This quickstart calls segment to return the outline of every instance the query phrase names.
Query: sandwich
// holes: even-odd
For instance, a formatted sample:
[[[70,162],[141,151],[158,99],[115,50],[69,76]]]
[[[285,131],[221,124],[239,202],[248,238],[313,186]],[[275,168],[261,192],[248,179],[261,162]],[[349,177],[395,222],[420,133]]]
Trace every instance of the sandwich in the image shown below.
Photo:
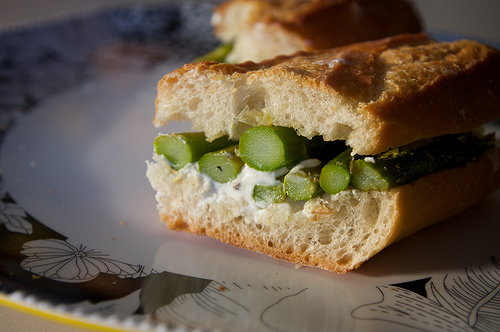
[[[301,50],[311,51],[336,47],[352,43],[379,39],[390,36],[407,33],[420,33],[422,28],[418,14],[411,4],[404,0],[240,0],[229,0],[215,8],[211,21],[215,36],[223,43],[214,54],[227,55],[224,61],[235,63],[248,60],[261,61],[278,55],[291,54]],[[223,56],[218,60],[222,62]]]
[[[500,152],[490,123],[500,116],[500,52],[492,47],[469,40],[436,43],[424,34],[407,34],[330,49],[278,57],[257,63],[230,64],[205,61],[187,64],[164,76],[159,82],[153,124],[159,128],[174,120],[187,120],[191,122],[193,132],[159,134],[154,141],[153,159],[147,163],[147,176],[156,193],[160,218],[170,229],[209,236],[228,244],[265,254],[297,264],[343,273],[353,270],[386,247],[427,227],[444,220],[466,209],[497,189],[500,184]]]

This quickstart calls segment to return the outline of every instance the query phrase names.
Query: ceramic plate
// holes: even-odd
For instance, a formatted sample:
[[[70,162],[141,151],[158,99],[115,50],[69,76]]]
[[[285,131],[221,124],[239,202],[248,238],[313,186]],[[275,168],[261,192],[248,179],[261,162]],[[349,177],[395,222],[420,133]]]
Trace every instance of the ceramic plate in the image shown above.
[[[146,163],[152,157],[152,142],[158,132],[152,125],[156,82],[167,72],[216,46],[208,24],[212,5],[183,2],[172,6],[111,8],[40,25],[19,27],[0,33],[0,300],[61,316],[94,326],[120,329],[173,330],[308,331],[415,331],[495,331],[500,329],[500,223],[499,194],[493,195],[464,213],[390,247],[373,258],[356,271],[343,275],[297,266],[226,245],[207,238],[169,231],[158,220],[154,193],[145,177]],[[190,125],[180,122],[169,125],[165,131],[186,131]]]

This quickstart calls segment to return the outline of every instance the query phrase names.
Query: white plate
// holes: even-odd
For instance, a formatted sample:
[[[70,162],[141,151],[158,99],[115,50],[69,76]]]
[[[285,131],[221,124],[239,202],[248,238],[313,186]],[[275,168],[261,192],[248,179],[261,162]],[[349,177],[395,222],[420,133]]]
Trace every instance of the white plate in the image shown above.
[[[158,220],[153,191],[145,177],[146,161],[151,158],[153,138],[158,134],[152,125],[156,82],[166,73],[213,47],[216,43],[208,27],[211,5],[192,6],[187,3],[165,7],[132,7],[95,12],[84,16],[0,34],[0,198],[0,291],[2,300],[47,311],[97,326],[162,330],[166,327],[209,330],[220,329],[247,331],[412,331],[416,330],[443,331],[494,331],[500,329],[500,224],[499,193],[495,194],[464,213],[392,246],[373,258],[356,271],[343,276],[311,268],[299,268],[291,264],[222,244],[208,238],[168,231]],[[185,122],[168,126],[167,131],[185,131],[189,126]]]

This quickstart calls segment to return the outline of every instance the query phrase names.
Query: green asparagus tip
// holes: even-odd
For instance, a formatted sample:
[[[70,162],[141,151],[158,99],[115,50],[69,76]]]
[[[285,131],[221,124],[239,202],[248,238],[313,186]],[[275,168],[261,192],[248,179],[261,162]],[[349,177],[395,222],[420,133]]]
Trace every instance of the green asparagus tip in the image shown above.
[[[217,47],[208,53],[194,59],[193,62],[200,62],[204,60],[211,61],[213,61],[221,63],[226,62],[226,58],[228,54],[232,49],[232,44],[228,43],[229,44],[222,44]]]

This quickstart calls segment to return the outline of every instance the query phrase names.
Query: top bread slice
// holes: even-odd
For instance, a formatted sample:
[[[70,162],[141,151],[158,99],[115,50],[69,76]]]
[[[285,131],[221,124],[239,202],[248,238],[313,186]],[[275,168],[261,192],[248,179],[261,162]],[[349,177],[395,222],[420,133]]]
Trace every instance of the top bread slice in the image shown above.
[[[417,33],[423,30],[417,13],[409,3],[403,0],[256,0],[230,0],[217,7],[214,11],[212,18],[212,23],[215,35],[223,42],[233,44],[233,49],[226,59],[230,62],[241,62],[246,60],[261,61],[279,55],[293,53],[300,50],[315,50],[331,48],[362,41],[375,40],[390,36],[406,33]]]
[[[159,127],[171,120],[191,120],[193,130],[203,131],[209,140],[225,135],[237,139],[249,126],[270,125],[293,127],[300,135],[310,138],[319,134],[326,140],[345,140],[356,154],[371,155],[435,136],[469,131],[500,116],[500,52],[492,47],[468,40],[436,43],[423,34],[403,35],[326,50],[311,52],[300,52],[290,56],[281,56],[259,63],[223,64],[207,61],[188,64],[164,76],[158,84],[154,125]]]

